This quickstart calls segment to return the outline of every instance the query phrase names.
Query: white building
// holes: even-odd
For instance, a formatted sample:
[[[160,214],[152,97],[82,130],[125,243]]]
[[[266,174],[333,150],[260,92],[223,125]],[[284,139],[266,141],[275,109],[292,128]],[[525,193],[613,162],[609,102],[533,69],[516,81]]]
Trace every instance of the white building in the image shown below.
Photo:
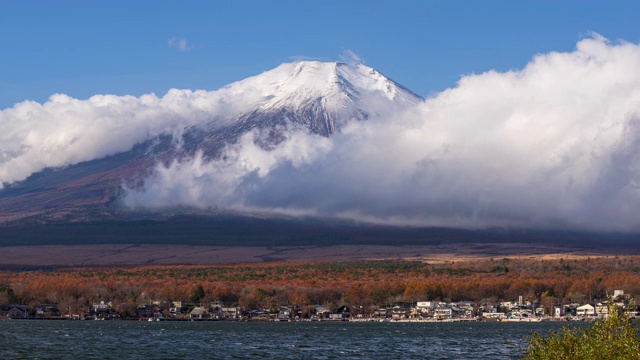
[[[577,311],[577,315],[580,316],[595,316],[595,307],[589,304],[588,304],[580,306],[576,309]]]
[[[608,317],[608,307],[606,303],[597,303],[595,307],[595,314],[596,314],[601,317]]]
[[[554,317],[558,318],[561,317],[565,316],[565,308],[563,307],[555,307],[554,310]]]
[[[439,302],[431,301],[420,301],[422,302],[417,302],[417,306],[415,306],[419,309],[425,308],[426,309],[433,309],[438,303]]]
[[[240,316],[241,312],[239,307],[222,307],[220,310],[220,315],[226,319],[238,319]]]
[[[447,307],[439,307],[434,310],[434,317],[442,319],[451,319],[453,315],[453,311],[451,308]]]

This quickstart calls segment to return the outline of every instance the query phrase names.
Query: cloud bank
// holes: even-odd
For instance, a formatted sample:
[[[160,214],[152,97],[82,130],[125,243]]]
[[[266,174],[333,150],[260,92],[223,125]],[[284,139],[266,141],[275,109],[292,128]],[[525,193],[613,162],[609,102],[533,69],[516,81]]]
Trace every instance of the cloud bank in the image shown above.
[[[158,165],[153,176],[146,180],[144,191],[130,190],[126,200],[130,206],[160,206],[181,205],[341,217],[391,224],[459,226],[475,228],[493,226],[512,226],[542,228],[568,228],[608,231],[640,231],[640,126],[640,46],[624,42],[612,44],[597,35],[580,41],[574,52],[537,55],[524,69],[502,73],[493,71],[461,78],[458,85],[397,116],[351,123],[329,139],[300,131],[288,133],[286,139],[275,150],[265,151],[254,144],[261,134],[256,132],[245,135],[237,144],[228,147],[220,159],[208,160],[199,155],[190,160],[175,162],[168,166]]]
[[[97,95],[83,101],[60,94],[53,95],[44,105],[29,100],[0,111],[0,190],[6,185],[24,179],[30,175],[46,168],[66,166],[130,150],[134,145],[164,133],[179,135],[186,126],[207,121],[212,127],[225,124],[221,114],[240,110],[229,103],[228,94],[216,92],[181,90],[171,89],[162,99],[153,94],[136,97],[131,96]]]

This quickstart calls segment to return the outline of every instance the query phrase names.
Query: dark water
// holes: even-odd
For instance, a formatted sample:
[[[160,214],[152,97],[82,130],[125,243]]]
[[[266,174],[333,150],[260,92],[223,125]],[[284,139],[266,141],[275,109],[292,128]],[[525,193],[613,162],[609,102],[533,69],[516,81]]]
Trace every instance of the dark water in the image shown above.
[[[7,320],[0,322],[0,359],[183,359],[187,358],[210,359],[248,359],[261,358],[284,359],[469,359],[512,359],[520,357],[526,345],[526,338],[533,331],[545,333],[550,329],[560,329],[561,323],[276,323],[210,322],[140,322],[118,321],[51,321]]]

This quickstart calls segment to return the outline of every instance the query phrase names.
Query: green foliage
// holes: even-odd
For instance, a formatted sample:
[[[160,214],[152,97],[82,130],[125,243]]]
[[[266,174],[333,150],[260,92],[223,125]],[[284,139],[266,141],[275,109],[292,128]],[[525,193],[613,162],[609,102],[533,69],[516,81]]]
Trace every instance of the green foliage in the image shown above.
[[[496,266],[489,272],[494,273],[502,273],[500,272],[508,273],[509,271],[508,267],[506,266],[498,266],[500,265]]]
[[[196,303],[201,302],[199,301],[205,297],[205,294],[204,289],[202,285],[199,285],[195,291],[190,298],[191,302]]]
[[[529,360],[555,360],[622,359],[640,359],[640,336],[637,325],[619,313],[617,306],[609,301],[608,306],[609,318],[595,321],[585,328],[571,327],[565,325],[560,332],[550,331],[546,338],[534,332],[528,341],[529,349],[522,359]]]
[[[132,290],[128,295],[128,300],[134,303],[137,301],[137,296]]]

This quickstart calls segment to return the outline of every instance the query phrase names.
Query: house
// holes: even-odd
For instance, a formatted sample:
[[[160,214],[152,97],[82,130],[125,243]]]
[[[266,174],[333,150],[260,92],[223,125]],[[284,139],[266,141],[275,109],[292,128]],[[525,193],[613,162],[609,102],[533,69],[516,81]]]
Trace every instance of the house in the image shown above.
[[[374,311],[374,316],[384,318],[388,317],[388,313],[389,314],[391,310],[386,308],[379,308]]]
[[[5,305],[0,308],[0,314],[10,318],[24,318],[28,317],[31,313],[31,308],[27,306],[23,305]]]
[[[587,304],[579,307],[578,307],[576,312],[577,316],[595,316],[595,307],[589,304]]]
[[[240,318],[241,314],[241,309],[238,307],[222,307],[219,312],[221,317],[225,319],[236,319]]]
[[[313,308],[313,312],[321,318],[326,317],[332,312],[324,306],[322,305],[314,305]]]
[[[352,306],[350,310],[351,314],[351,317],[362,318],[369,317],[369,313],[368,309],[361,305],[355,305],[357,306]]]
[[[517,309],[512,311],[506,316],[510,319],[520,319],[527,318],[525,319],[533,318],[534,316],[533,312],[529,309]]]
[[[636,318],[640,317],[640,305],[635,305],[637,306],[629,306],[624,309],[624,311],[627,315],[628,317],[632,318]]]
[[[278,320],[283,321],[288,321],[292,316],[292,311],[290,307],[288,306],[281,306],[278,315]]]
[[[479,313],[497,313],[500,306],[500,303],[496,302],[484,302],[486,303],[482,303],[478,310]]]
[[[392,318],[397,320],[398,319],[406,319],[410,317],[410,308],[403,306],[397,305],[392,308]]]
[[[504,301],[503,301],[500,303],[500,307],[503,308],[507,308],[505,309],[510,310],[520,305],[519,304],[518,302]]]
[[[595,306],[595,314],[599,316],[604,316],[604,317],[608,316],[608,311],[607,304],[602,302],[598,302]]]
[[[212,301],[210,304],[210,308],[213,310],[218,310],[224,307],[224,303],[222,301],[216,300],[217,301]]]
[[[475,303],[471,301],[459,301],[461,302],[452,303],[453,315],[456,317],[464,317],[469,318],[474,316],[475,312],[474,307]]]
[[[410,309],[410,316],[411,318],[415,318],[421,315],[417,307],[411,306]]]
[[[98,318],[104,318],[108,314],[111,307],[112,307],[112,303],[111,301],[107,302],[103,301],[98,302],[98,303],[94,302],[92,305],[92,311],[94,315]]]
[[[434,317],[440,319],[451,319],[453,316],[453,312],[452,308],[448,307],[443,307],[441,306],[434,309]]]
[[[57,309],[57,304],[41,304],[36,307],[36,316],[59,316],[60,312],[58,308]]]
[[[169,308],[169,312],[172,314],[182,314],[183,304],[181,301],[174,301],[171,303],[171,307]]]
[[[434,308],[436,307],[437,303],[438,302],[430,301],[419,301],[421,302],[417,302],[416,308],[418,312],[425,314],[431,313]]]
[[[335,320],[339,320],[348,319],[350,316],[350,309],[348,306],[344,305],[337,309],[335,313],[329,315],[329,319]]]
[[[103,301],[101,301],[98,303],[93,302],[92,307],[94,312],[108,312],[112,305],[112,303],[111,301],[107,302]]]
[[[501,319],[505,317],[506,316],[505,313],[499,312],[482,312],[482,317],[486,319]]]
[[[460,308],[473,308],[475,304],[475,302],[471,301],[458,301],[460,302],[451,303],[454,305]]]
[[[208,312],[202,307],[196,307],[189,313],[189,317],[192,319],[203,319],[207,317],[208,316]]]
[[[255,309],[248,312],[248,317],[253,320],[258,320],[265,321],[269,320],[270,316],[269,312],[267,310],[261,309]]]

